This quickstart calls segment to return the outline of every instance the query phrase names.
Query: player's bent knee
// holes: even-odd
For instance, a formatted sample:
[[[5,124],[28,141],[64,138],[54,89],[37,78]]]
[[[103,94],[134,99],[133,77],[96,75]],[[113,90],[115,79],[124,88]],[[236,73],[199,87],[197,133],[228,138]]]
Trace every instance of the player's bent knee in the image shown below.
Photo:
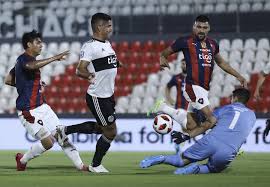
[[[41,140],[41,142],[42,146],[47,150],[51,149],[53,146],[53,141],[51,136],[48,137]]]
[[[112,140],[116,137],[117,134],[117,130],[116,125],[113,125],[109,126],[103,127],[103,135],[109,139]]]

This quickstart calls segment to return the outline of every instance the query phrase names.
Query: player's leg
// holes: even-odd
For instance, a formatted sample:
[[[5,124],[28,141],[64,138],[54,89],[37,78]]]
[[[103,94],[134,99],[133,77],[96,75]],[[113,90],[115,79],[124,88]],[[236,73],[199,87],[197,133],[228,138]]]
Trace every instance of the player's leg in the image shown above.
[[[211,126],[213,126],[217,121],[216,117],[214,117],[214,114],[213,116],[212,111],[209,106],[206,106],[200,110],[204,115],[206,119],[207,120],[203,123],[206,123]]]
[[[188,112],[187,115],[187,125],[186,123],[187,130],[191,130],[195,128],[199,125],[198,123],[197,116],[196,114],[192,112]]]
[[[206,164],[201,164],[195,163],[182,168],[177,169],[174,173],[175,174],[185,175],[192,174],[201,174],[214,173],[218,173],[222,171],[229,166],[230,162],[236,157],[237,152],[230,147],[220,142],[216,141],[213,140],[212,143],[209,144],[212,150],[212,154],[209,156],[208,163]],[[186,156],[190,157],[194,157],[190,152],[188,153],[187,151]]]
[[[186,129],[186,125],[187,117],[186,119],[187,112],[186,110],[179,108],[180,109],[176,109],[172,107],[165,103],[164,99],[161,99],[157,100],[153,107],[150,109],[147,115],[150,115],[150,113],[165,113],[169,115],[178,123],[182,126],[182,128]]]
[[[96,146],[96,150],[93,158],[92,163],[89,167],[89,170],[93,172],[108,172],[108,170],[104,168],[101,164],[103,158],[109,149],[112,141],[113,141],[117,133],[117,129],[115,121],[116,120],[115,113],[115,108],[114,110],[115,105],[114,96],[113,96],[109,98],[98,98],[87,94],[86,98],[87,104],[90,110],[95,117],[102,130],[102,135],[98,140]]]
[[[26,164],[31,160],[39,156],[46,151],[50,149],[53,145],[53,142],[51,134],[50,136],[49,136],[45,138],[41,139],[41,141],[34,144],[31,147],[27,152],[23,154],[19,153],[17,153],[16,158],[17,166],[17,170],[21,170],[19,171],[25,170]],[[39,136],[40,132],[38,132],[37,136]]]
[[[58,137],[58,141],[61,145],[66,140],[68,135],[71,134],[76,133],[93,134],[101,134],[102,132],[102,130],[96,122],[92,121],[87,121],[82,123],[69,126],[67,126],[61,125],[57,126],[57,131],[60,136]]]
[[[145,159],[141,161],[140,166],[140,167],[145,168],[155,165],[160,164],[166,164],[178,167],[182,167],[189,164],[194,162],[203,160],[207,158],[213,154],[215,150],[213,146],[211,145],[211,141],[216,141],[212,138],[214,137],[205,136],[199,140],[193,145],[183,152],[181,157],[179,154],[171,155],[162,155],[146,157]]]
[[[67,134],[77,133],[92,134],[92,133],[97,134],[101,134],[102,132],[102,131],[98,124],[94,121],[85,121],[87,122],[82,122],[84,123],[68,126],[66,126],[66,134],[69,135]]]
[[[96,146],[96,150],[93,158],[91,166],[94,168],[100,166],[103,158],[109,149],[112,141],[113,141],[117,133],[117,131],[116,124],[114,123],[108,126],[102,127],[103,132],[102,136],[98,139]]]
[[[236,151],[230,147],[226,145],[222,144],[218,145],[220,146],[216,146],[216,151],[209,159],[207,165],[211,173],[218,173],[222,171],[228,167],[230,163],[234,160],[237,154],[237,151]]]
[[[209,106],[210,106],[209,100],[208,97],[208,91],[201,87],[196,85],[189,85],[187,84],[185,88],[184,95],[184,96],[189,103],[188,112],[194,112],[194,110],[196,110],[200,111],[205,118],[207,120],[203,123],[215,124],[216,123],[216,119],[213,115],[211,110]],[[196,127],[196,117],[193,115],[188,115],[187,118],[187,129],[191,130],[195,128],[193,127]],[[198,113],[196,113],[197,118],[198,117]]]
[[[215,141],[214,137],[207,135],[204,136],[204,137],[199,140],[194,144],[186,150],[184,151],[182,155],[183,159],[189,160],[189,162],[185,162],[188,166],[177,169],[174,173],[175,174],[189,174],[202,173],[206,173],[209,171],[208,170],[207,166],[201,165],[199,165],[195,162],[204,160],[212,156],[215,152],[216,151],[214,141],[215,143]]]
[[[185,159],[185,158],[183,159],[181,154],[174,154],[172,155],[158,155],[146,157],[140,162],[140,167],[143,168],[147,168],[156,165],[162,164],[166,164],[171,165],[177,167],[181,167],[189,163],[189,160]]]
[[[84,165],[80,157],[79,153],[76,149],[74,145],[67,139],[66,138],[64,142],[61,142],[59,141],[60,137],[58,133],[56,131],[56,127],[60,125],[60,123],[59,119],[49,105],[45,105],[44,107],[46,110],[46,115],[44,118],[44,122],[45,126],[49,129],[51,133],[58,142],[66,156],[71,160],[75,167],[79,170],[85,170],[86,166],[85,168]]]
[[[21,171],[25,170],[26,166],[27,163],[32,159],[41,155],[45,151],[50,149],[53,145],[53,138],[51,135],[50,131],[43,125],[43,121],[39,114],[42,107],[38,107],[38,108],[28,111],[18,112],[19,118],[21,122],[26,129],[26,130],[31,136],[40,141],[32,145],[30,149],[24,154],[20,153],[17,153],[16,158],[17,166],[17,170]]]
[[[81,171],[89,171],[87,166],[85,166],[81,159],[80,155],[79,154],[79,153],[76,148],[72,143],[72,142],[69,141],[69,139],[66,139],[63,144],[60,145],[62,149],[65,154],[72,162],[77,169]]]
[[[185,167],[179,168],[173,172],[175,173],[173,174],[181,175],[198,174],[205,174],[210,173],[210,171],[208,165],[204,164],[193,163],[188,165]]]

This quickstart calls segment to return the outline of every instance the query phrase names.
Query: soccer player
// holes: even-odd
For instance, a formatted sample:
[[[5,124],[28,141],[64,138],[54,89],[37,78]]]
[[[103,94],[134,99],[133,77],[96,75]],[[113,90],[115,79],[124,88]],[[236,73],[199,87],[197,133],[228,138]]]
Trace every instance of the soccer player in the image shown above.
[[[182,59],[181,62],[181,68],[182,72],[178,74],[172,76],[172,77],[165,87],[165,95],[167,102],[171,105],[175,107],[175,109],[181,108],[183,109],[187,109],[187,106],[188,104],[183,95],[183,89],[185,84],[186,70],[186,64],[185,59]],[[174,87],[176,87],[177,94],[176,96],[176,100],[172,98],[171,93],[171,89]]]
[[[89,81],[90,84],[86,94],[86,101],[89,108],[96,120],[96,122],[89,121],[81,124],[65,127],[60,127],[59,130],[64,137],[68,134],[77,132],[102,134],[96,145],[96,150],[92,162],[89,166],[89,170],[93,172],[100,173],[110,172],[101,164],[103,158],[110,147],[111,143],[115,138],[117,131],[115,111],[114,89],[115,83],[115,78],[117,73],[117,69],[121,64],[117,59],[115,52],[108,40],[113,30],[111,17],[109,15],[102,13],[97,13],[92,16],[91,23],[93,34],[92,38],[82,46],[79,63],[77,67],[76,74],[80,77]]]
[[[186,63],[184,57],[181,61],[181,68],[182,72],[178,74],[172,76],[172,77],[165,87],[165,95],[166,101],[176,109],[178,113],[183,114],[183,116],[176,116],[181,118],[180,119],[180,120],[184,117],[186,116],[186,108],[187,110],[188,103],[184,97],[183,93],[183,89],[185,85],[186,71]],[[176,87],[176,100],[172,98],[171,93],[171,89],[174,87]],[[173,108],[168,105],[165,103],[162,104],[167,106],[163,107],[166,110],[164,111],[159,111],[166,113],[166,111],[171,110],[173,110]],[[176,144],[175,145],[176,152],[179,152],[180,150],[180,146]],[[186,121],[182,123],[186,125]]]
[[[25,52],[18,57],[15,66],[5,78],[5,84],[16,87],[18,93],[18,97],[16,101],[16,107],[18,112],[18,116],[21,122],[29,134],[40,141],[32,145],[32,147],[24,154],[18,152],[16,156],[17,168],[18,171],[24,171],[28,162],[32,159],[39,156],[53,146],[55,140],[59,139],[55,126],[60,125],[60,121],[49,105],[47,105],[42,93],[43,86],[42,85],[40,68],[41,68],[55,61],[60,61],[65,59],[69,52],[67,51],[46,59],[40,60],[36,60],[36,57],[41,54],[42,46],[42,35],[34,30],[32,32],[24,33],[22,37],[22,44]],[[78,152],[72,143],[67,140],[65,143],[60,145],[62,149],[78,170],[88,171],[88,167],[83,164]]]
[[[239,88],[234,90],[232,95],[231,104],[221,107],[213,112],[213,114],[217,120],[216,125],[202,126],[198,126],[189,132],[190,136],[187,136],[179,132],[172,133],[172,137],[176,143],[180,143],[185,141],[202,133],[211,128],[211,131],[193,145],[184,151],[181,155],[177,154],[173,155],[162,155],[147,157],[141,161],[140,166],[143,168],[147,168],[151,166],[163,163],[178,167],[181,167],[173,173],[182,175],[189,174],[196,174],[217,173],[223,171],[231,162],[236,156],[238,151],[250,133],[256,121],[256,117],[253,111],[245,106],[249,99],[250,93],[246,88]],[[198,164],[195,162],[200,161],[208,159],[207,164]]]
[[[190,36],[178,38],[172,45],[161,52],[160,58],[160,62],[161,70],[165,68],[169,68],[168,59],[167,61],[168,56],[174,53],[181,51],[183,52],[186,63],[187,74],[186,79],[186,83],[184,91],[184,95],[186,99],[189,103],[187,111],[187,122],[186,126],[188,130],[190,130],[196,127],[196,116],[193,112],[194,108],[202,112],[206,119],[207,120],[203,123],[207,125],[212,125],[216,123],[216,118],[212,114],[212,112],[209,106],[209,102],[208,95],[209,85],[214,66],[214,61],[216,61],[217,65],[226,72],[232,75],[238,79],[243,86],[248,85],[244,77],[243,77],[236,71],[223,59],[219,53],[219,47],[216,41],[212,39],[207,36],[210,29],[209,17],[203,15],[199,15],[195,20],[193,27],[193,32]],[[172,114],[168,113],[170,115],[177,121],[177,117],[175,113]],[[178,121],[179,124],[183,123],[182,121]]]
[[[264,69],[259,75],[259,78],[257,82],[256,88],[254,93],[254,97],[257,99],[260,99],[260,92],[263,84],[266,78],[270,73],[270,63],[268,63],[266,67]],[[263,134],[264,136],[264,137],[268,135],[270,130],[270,120],[269,118],[266,122],[266,126]]]

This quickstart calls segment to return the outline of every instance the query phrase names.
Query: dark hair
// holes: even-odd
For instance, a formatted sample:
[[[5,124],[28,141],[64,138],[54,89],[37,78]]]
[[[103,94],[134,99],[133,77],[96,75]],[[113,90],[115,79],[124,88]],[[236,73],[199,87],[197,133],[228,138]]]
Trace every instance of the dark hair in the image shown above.
[[[233,91],[233,97],[237,97],[239,102],[244,103],[242,104],[246,104],[248,101],[250,97],[250,91],[248,89],[244,88],[240,87],[242,88],[238,88]]]
[[[91,27],[94,33],[95,32],[97,31],[97,23],[100,21],[108,21],[112,19],[111,16],[107,15],[109,14],[101,13],[97,13],[93,15],[91,19]]]
[[[30,32],[24,33],[22,37],[22,44],[24,49],[27,49],[28,48],[27,43],[30,42],[32,43],[36,38],[41,38],[42,40],[42,34],[36,31],[37,30],[33,30]]]
[[[203,23],[208,22],[210,21],[208,17],[209,16],[204,15],[200,15],[196,17],[195,22],[205,22]]]

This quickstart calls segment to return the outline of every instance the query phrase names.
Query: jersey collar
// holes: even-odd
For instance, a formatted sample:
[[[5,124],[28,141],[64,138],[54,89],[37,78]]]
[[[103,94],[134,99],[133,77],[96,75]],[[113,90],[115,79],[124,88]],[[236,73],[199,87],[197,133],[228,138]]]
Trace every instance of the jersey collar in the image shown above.
[[[107,40],[102,41],[104,40],[95,39],[97,38],[92,37],[92,39],[100,42],[105,43],[106,41]]]

